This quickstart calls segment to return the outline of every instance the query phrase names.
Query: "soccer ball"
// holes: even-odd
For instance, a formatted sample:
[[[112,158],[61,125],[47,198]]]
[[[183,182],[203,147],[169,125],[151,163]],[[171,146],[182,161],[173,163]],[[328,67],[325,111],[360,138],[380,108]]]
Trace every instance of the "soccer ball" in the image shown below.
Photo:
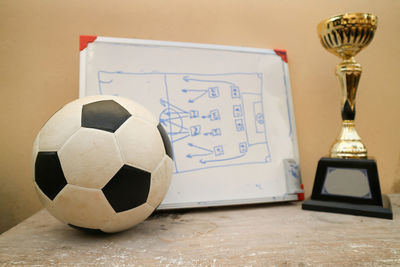
[[[152,114],[139,104],[125,98],[110,96],[92,96],[79,99],[66,105],[51,117],[37,135],[33,150],[33,169],[34,185],[41,201],[50,213],[60,220],[75,228],[107,232],[116,232],[125,230],[145,220],[161,202],[167,192],[171,180],[173,164],[171,146],[167,133]]]

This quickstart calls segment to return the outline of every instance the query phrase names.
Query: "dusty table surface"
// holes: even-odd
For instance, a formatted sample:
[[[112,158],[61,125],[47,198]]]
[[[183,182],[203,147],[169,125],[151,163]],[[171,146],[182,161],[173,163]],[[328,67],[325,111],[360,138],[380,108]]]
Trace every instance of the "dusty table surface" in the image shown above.
[[[57,221],[46,210],[42,210],[0,236],[0,266],[24,265],[47,266],[55,265],[74,266],[102,265],[107,266],[316,266],[365,266],[400,265],[400,217],[399,213],[400,195],[390,195],[395,219],[389,220],[301,210],[301,203],[268,204],[239,207],[214,208],[164,212],[156,214],[130,230],[118,234],[91,235],[74,229]]]

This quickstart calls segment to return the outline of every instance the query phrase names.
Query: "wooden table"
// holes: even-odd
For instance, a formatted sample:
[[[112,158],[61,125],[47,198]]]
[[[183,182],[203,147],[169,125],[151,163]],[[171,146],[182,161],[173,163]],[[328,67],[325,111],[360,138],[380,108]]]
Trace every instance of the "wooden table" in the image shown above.
[[[58,265],[89,266],[99,265],[110,266],[271,266],[365,266],[400,265],[400,195],[391,195],[394,219],[390,220],[306,211],[301,210],[301,203],[268,204],[239,207],[212,208],[158,213],[129,231],[116,234],[98,235],[90,235],[71,228],[54,219],[46,210],[42,210],[10,230],[0,235],[0,266],[26,265],[45,266]]]

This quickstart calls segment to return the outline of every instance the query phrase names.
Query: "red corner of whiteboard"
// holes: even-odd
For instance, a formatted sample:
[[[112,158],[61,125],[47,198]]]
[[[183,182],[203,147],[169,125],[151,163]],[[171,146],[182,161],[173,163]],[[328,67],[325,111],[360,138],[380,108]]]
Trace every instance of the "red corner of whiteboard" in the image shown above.
[[[277,55],[281,57],[284,62],[288,63],[288,59],[286,50],[276,49],[274,49],[274,51]]]
[[[94,42],[97,38],[97,36],[83,35],[81,35],[80,38],[80,51],[84,50],[87,47],[89,43]]]
[[[304,192],[300,193],[297,194],[299,202],[300,201],[304,201],[305,200],[305,196]],[[301,184],[301,189],[304,190],[304,186],[305,185]]]

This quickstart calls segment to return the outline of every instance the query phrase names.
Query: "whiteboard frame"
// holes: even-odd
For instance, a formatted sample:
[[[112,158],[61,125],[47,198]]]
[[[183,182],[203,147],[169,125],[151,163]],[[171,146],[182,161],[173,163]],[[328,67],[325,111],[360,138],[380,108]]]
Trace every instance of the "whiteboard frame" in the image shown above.
[[[261,54],[275,54],[274,50],[270,49],[255,48],[232,46],[194,43],[176,42],[166,41],[146,40],[126,38],[104,37],[98,36],[100,37],[96,37],[95,42],[122,44],[145,46],[176,47],[189,48],[204,49],[222,51],[239,52]],[[256,198],[236,199],[217,201],[189,202],[169,204],[161,204],[157,209],[161,210],[183,208],[209,207],[238,205],[249,204],[269,203],[274,202],[283,202],[301,200],[304,196],[304,192],[301,187],[295,192],[289,193],[279,196]],[[283,66],[285,74],[285,84],[287,92],[287,98],[289,109],[290,123],[292,128],[293,140],[293,148],[296,162],[300,166],[298,147],[297,134],[294,115],[292,94],[290,82],[288,64],[284,62]],[[79,88],[79,98],[85,97],[86,83],[87,49],[81,49],[80,54]],[[288,182],[286,176],[286,185]]]

